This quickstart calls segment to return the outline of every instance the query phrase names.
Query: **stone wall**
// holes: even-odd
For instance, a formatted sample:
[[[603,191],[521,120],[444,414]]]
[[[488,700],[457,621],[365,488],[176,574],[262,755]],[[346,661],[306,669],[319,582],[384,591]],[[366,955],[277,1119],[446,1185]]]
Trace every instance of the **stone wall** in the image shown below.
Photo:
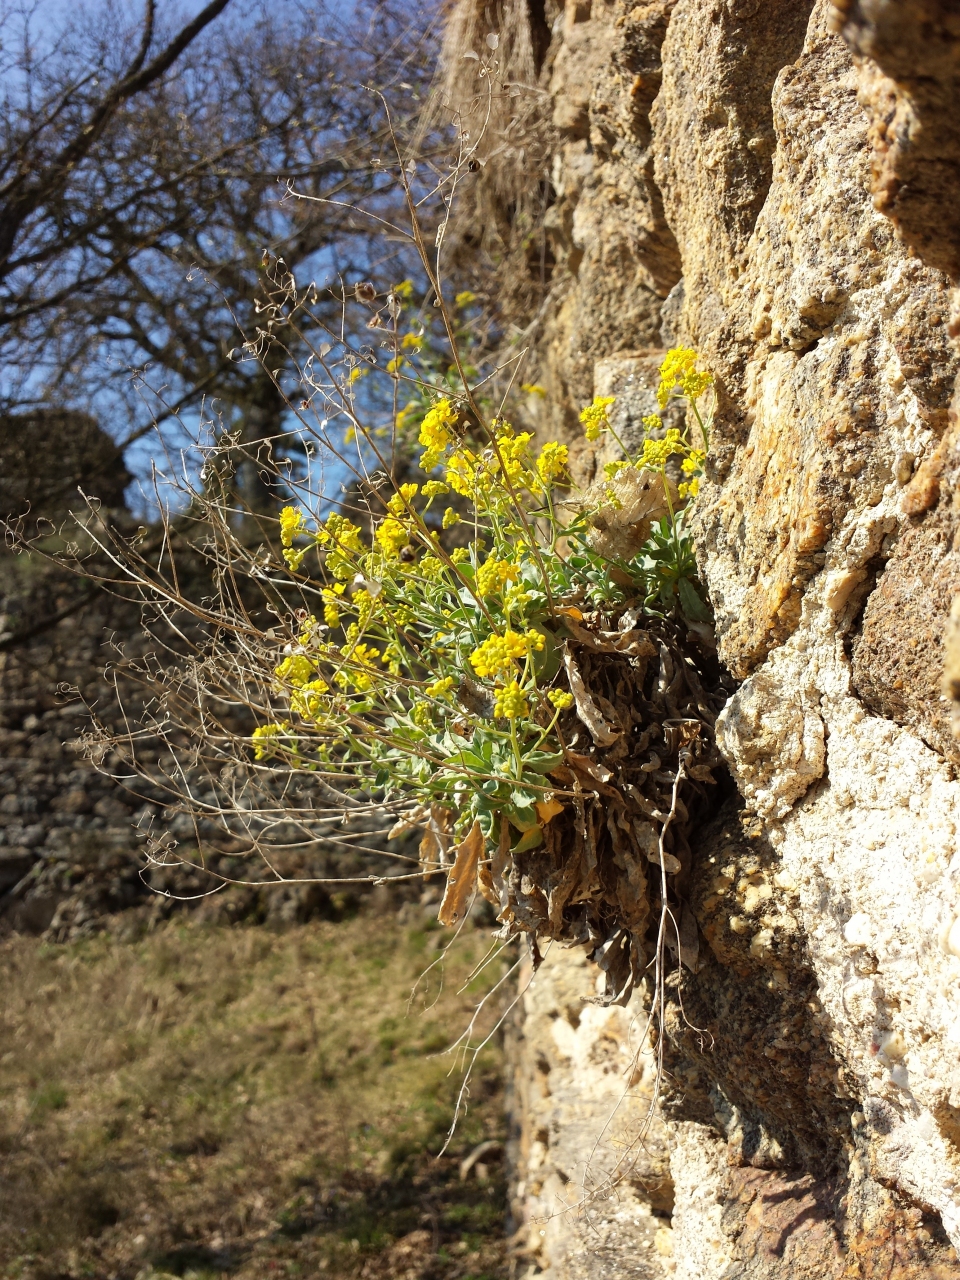
[[[670,1253],[648,1258],[628,1231],[604,1275],[673,1274],[685,1280],[763,1276],[960,1277],[960,799],[951,700],[940,691],[952,601],[960,590],[957,531],[956,351],[951,315],[958,263],[960,17],[946,0],[649,0],[570,0],[555,17],[543,81],[554,102],[556,203],[547,222],[558,267],[537,351],[539,378],[550,390],[539,425],[575,438],[575,410],[595,392],[619,391],[628,420],[648,396],[658,349],[676,342],[695,346],[718,379],[718,414],[697,520],[702,571],[716,612],[719,654],[741,684],[720,720],[719,742],[741,793],[701,841],[691,903],[700,924],[703,968],[687,978],[669,1032],[665,1138],[675,1195]],[[594,1113],[589,1043],[567,1053],[562,1104],[548,1129],[556,1158],[534,1146],[540,1185],[570,1170],[564,1140]],[[577,1212],[553,1222],[527,1272],[579,1277]],[[527,1038],[556,1056],[539,997],[526,997]],[[545,1204],[520,1165],[527,1227],[545,1216]],[[530,1082],[523,1121],[532,1130],[541,1107]],[[578,442],[579,475],[589,478],[597,460]],[[960,676],[960,658],[947,650],[948,676]],[[568,960],[584,995],[590,978]]]
[[[11,928],[63,942],[109,927],[132,936],[178,910],[190,910],[209,922],[291,924],[352,910],[372,889],[369,874],[396,875],[396,862],[379,863],[324,838],[295,850],[282,847],[291,834],[280,824],[274,831],[273,865],[288,880],[278,885],[260,855],[249,853],[250,843],[203,816],[184,811],[156,765],[167,758],[162,742],[145,738],[138,724],[146,690],[130,672],[156,644],[157,625],[144,626],[140,604],[96,589],[32,555],[0,552],[0,936]],[[116,752],[90,754],[91,711],[113,733],[128,727],[138,738],[139,776]],[[209,777],[198,769],[188,772],[188,781],[199,804],[215,800]],[[362,843],[387,849],[382,823]],[[403,901],[413,893],[392,885],[391,900]],[[330,877],[350,879],[342,885],[315,882]]]

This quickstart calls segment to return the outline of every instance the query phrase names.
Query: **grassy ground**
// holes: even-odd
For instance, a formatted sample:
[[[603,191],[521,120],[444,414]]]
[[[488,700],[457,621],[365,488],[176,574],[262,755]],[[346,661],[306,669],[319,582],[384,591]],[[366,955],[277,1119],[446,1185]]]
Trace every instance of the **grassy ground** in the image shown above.
[[[489,930],[473,930],[446,964],[442,990],[434,969],[406,1012],[412,986],[436,954],[438,933],[384,916],[362,915],[343,922],[306,925],[281,931],[172,922],[137,942],[104,936],[59,948],[18,937],[0,946],[0,1274],[5,1280],[156,1279],[162,1276],[250,1280],[272,1275],[354,1277],[370,1280],[489,1280],[504,1275],[504,1183],[496,1153],[461,1181],[460,1160],[480,1142],[503,1137],[498,1050],[485,1050],[474,1072],[469,1110],[446,1157],[434,1158],[449,1124],[459,1079],[442,1049],[465,1027],[478,996],[503,970],[468,978],[489,944]]]

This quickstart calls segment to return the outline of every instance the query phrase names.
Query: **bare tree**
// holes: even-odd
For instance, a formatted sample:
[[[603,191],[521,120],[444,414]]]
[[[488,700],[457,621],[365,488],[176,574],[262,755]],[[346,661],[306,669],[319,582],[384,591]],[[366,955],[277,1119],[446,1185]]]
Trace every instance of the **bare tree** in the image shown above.
[[[110,10],[96,35],[87,21],[41,60],[22,42],[15,75],[0,107],[0,199],[9,189],[0,272],[0,407],[8,412],[50,402],[94,411],[128,444],[161,419],[171,424],[206,397],[227,427],[242,422],[246,439],[277,435],[285,410],[273,371],[231,355],[255,331],[264,257],[333,281],[379,276],[384,286],[403,278],[404,264],[395,261],[400,246],[371,247],[371,222],[357,214],[358,204],[385,212],[397,196],[394,180],[381,162],[386,136],[381,101],[367,86],[389,89],[402,123],[426,88],[431,73],[432,28],[412,6],[368,5],[348,24],[319,4],[245,7],[233,0],[235,22],[203,28],[228,1],[222,0],[165,43],[158,40],[151,5],[138,37],[144,50],[163,43],[155,57],[139,50],[129,67],[113,70],[114,49],[130,43],[130,33]]]

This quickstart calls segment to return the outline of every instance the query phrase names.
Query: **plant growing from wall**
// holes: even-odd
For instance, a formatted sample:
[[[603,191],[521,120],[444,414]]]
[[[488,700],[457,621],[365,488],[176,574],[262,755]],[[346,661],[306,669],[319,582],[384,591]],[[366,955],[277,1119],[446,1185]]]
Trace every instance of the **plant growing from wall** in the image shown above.
[[[409,164],[398,172],[409,205],[406,235],[424,267],[419,306],[411,281],[380,295],[368,283],[333,290],[343,308],[366,308],[335,330],[315,285],[302,289],[280,259],[267,264],[258,330],[244,343],[243,356],[280,371],[303,352],[294,382],[277,372],[299,451],[258,441],[256,451],[214,424],[198,442],[201,467],[181,472],[182,507],[148,544],[90,517],[83,541],[158,612],[180,651],[125,665],[153,691],[139,737],[151,743],[146,763],[137,760],[138,736],[102,733],[97,752],[143,772],[196,822],[198,852],[175,854],[169,840],[152,856],[184,858],[204,870],[203,844],[219,826],[241,851],[264,855],[269,883],[285,878],[274,853],[326,841],[375,868],[366,876],[444,874],[441,921],[456,925],[478,892],[492,902],[505,941],[520,934],[586,946],[605,974],[604,1000],[624,1002],[649,971],[660,994],[666,948],[695,965],[696,932],[685,928],[678,885],[689,868],[688,834],[714,777],[713,721],[726,696],[710,643],[709,612],[700,592],[688,520],[709,446],[711,379],[688,348],[670,351],[661,366],[660,407],[678,399],[686,412],[682,428],[649,416],[641,449],[607,465],[605,478],[582,495],[571,485],[564,442],[540,442],[510,421],[523,351],[495,365],[476,346],[476,299],[463,293],[448,305],[441,271],[444,223],[428,251],[416,210],[440,191],[449,202],[472,157],[467,144],[456,165],[415,191]],[[275,521],[240,508],[230,474],[239,466],[253,466],[292,495]],[[616,438],[609,397],[597,397],[580,415],[587,439]],[[186,590],[175,560],[187,553],[206,561],[211,588],[201,596]],[[422,830],[418,853],[400,838]],[[368,345],[348,339],[365,324]],[[290,334],[288,361],[274,357]]]
[[[701,407],[712,381],[690,349],[671,350],[661,366],[660,402],[683,400],[690,425],[665,429],[658,415],[646,419],[643,447],[606,467],[609,485],[579,502],[571,500],[566,444],[540,443],[488,407],[467,378],[458,393],[435,394],[415,366],[424,341],[411,330],[389,372],[409,380],[424,408],[418,431],[420,479],[390,486],[386,469],[367,486],[365,512],[352,519],[338,509],[317,520],[300,506],[286,506],[278,519],[284,560],[303,593],[315,599],[271,673],[284,714],[258,726],[251,737],[255,758],[322,772],[331,786],[407,807],[395,831],[425,823],[421,868],[449,872],[440,917],[449,926],[463,918],[476,887],[495,905],[507,936],[520,930],[568,938],[564,909],[591,896],[574,875],[547,891],[546,916],[531,905],[544,891],[524,892],[520,871],[532,856],[554,861],[576,845],[569,828],[585,833],[588,791],[614,776],[592,758],[615,742],[622,758],[630,738],[607,699],[595,697],[583,673],[581,651],[612,654],[643,682],[654,658],[683,673],[683,658],[667,656],[688,624],[710,616],[698,591],[687,513],[698,490],[710,429]],[[630,482],[648,486],[652,477],[660,494],[649,539],[632,559],[615,559],[596,550],[591,536],[598,513],[613,519]],[[659,750],[640,762],[648,780],[663,782],[666,756],[692,780],[708,781],[712,754],[707,723],[680,713]],[[677,816],[676,798],[656,794],[639,829],[643,855],[679,867],[668,829]],[[580,416],[589,441],[611,432],[611,397],[597,397]],[[618,967],[608,996],[624,1000],[642,969],[643,946],[638,939],[633,963]],[[637,833],[625,818],[621,857],[635,864]],[[353,430],[369,454],[379,455],[379,440],[353,418]],[[621,869],[638,881],[636,866]]]

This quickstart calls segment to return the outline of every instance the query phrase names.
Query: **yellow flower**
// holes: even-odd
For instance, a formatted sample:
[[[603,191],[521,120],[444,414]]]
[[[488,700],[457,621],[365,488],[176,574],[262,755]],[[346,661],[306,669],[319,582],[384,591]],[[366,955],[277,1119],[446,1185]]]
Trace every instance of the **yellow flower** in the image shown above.
[[[402,517],[409,514],[409,505],[418,492],[419,486],[415,483],[400,485],[398,492],[391,497],[387,504],[387,508],[392,515]]]
[[[329,686],[320,677],[305,683],[291,695],[290,704],[291,712],[304,718],[311,719],[316,717],[322,706],[322,698],[329,690]]]
[[[353,688],[361,692],[366,691],[373,687],[376,671],[371,665],[373,660],[382,658],[381,652],[364,643],[355,643],[344,651],[343,656],[347,664],[334,677],[339,686],[346,690]]]
[[[422,558],[419,565],[419,571],[421,575],[429,581],[438,582],[443,578],[444,564],[438,556],[428,555]]]
[[[538,476],[545,485],[549,484],[563,473],[568,463],[568,445],[548,441],[542,448],[536,464]]]
[[[610,426],[607,410],[615,401],[615,397],[609,396],[605,397],[595,396],[593,402],[582,410],[579,416],[580,420],[584,427],[584,433],[588,441],[596,441],[602,431]]]
[[[352,598],[353,607],[357,610],[359,627],[363,629],[369,621],[376,607],[376,597],[372,595],[365,589],[361,588],[355,591]]]
[[[446,470],[446,480],[450,487],[458,494],[469,497],[474,495],[475,489],[479,488],[478,479],[478,461],[475,454],[468,450],[462,450],[451,457]]]
[[[461,521],[459,513],[453,508],[446,508],[442,520],[442,527],[444,530],[449,529]]]
[[[699,491],[700,477],[695,477],[689,481],[679,484],[678,489],[679,496],[682,498],[695,498]]]
[[[328,627],[338,626],[340,619],[339,605],[340,601],[339,597],[344,593],[344,583],[334,583],[333,589],[325,588],[321,591],[321,597],[324,602],[324,620]]]
[[[349,377],[349,382],[351,385],[356,383],[358,380],[367,375],[368,369],[361,366],[355,366],[350,370]]]
[[[705,452],[701,450],[692,449],[688,455],[681,464],[681,468],[684,473],[691,475],[698,471],[702,468],[705,461]]]
[[[290,569],[294,572],[298,570],[307,552],[308,548],[284,548],[282,552],[283,558]]]
[[[409,544],[410,537],[407,528],[398,520],[393,517],[388,517],[381,522],[376,532],[375,538],[381,549],[386,556],[392,558],[397,557],[402,549]]]
[[[453,442],[454,438],[452,429],[456,423],[458,414],[448,399],[444,398],[431,408],[423,420],[419,435],[419,443],[425,447],[425,451],[420,460],[420,464],[423,470],[429,473],[438,465],[443,454]]]
[[[541,634],[531,629],[523,635],[508,628],[502,637],[495,635],[488,637],[470,656],[470,661],[478,675],[495,677],[504,671],[509,670],[514,661],[526,657],[531,651],[540,651],[544,648],[545,640]]]
[[[460,564],[470,560],[470,550],[466,547],[457,547],[452,552],[450,557],[453,564]]]
[[[503,596],[504,603],[508,610],[517,609],[522,609],[529,603],[532,598],[532,594],[519,586],[514,586],[505,592]]]
[[[534,395],[540,398],[546,398],[547,392],[545,388],[539,384],[533,383],[521,384],[521,391],[526,394]]]
[[[386,365],[386,371],[391,374],[395,374],[400,372],[406,362],[403,356],[397,355],[389,360]]]
[[[529,705],[525,694],[515,679],[509,684],[496,691],[494,714],[496,718],[523,718],[529,716]]]
[[[304,514],[300,509],[290,506],[286,506],[281,511],[279,519],[280,527],[281,545],[285,548],[292,548],[293,541],[296,536],[306,531]]]
[[[646,433],[662,429],[663,423],[659,415],[655,414],[642,417],[642,425]]]
[[[411,718],[416,726],[427,731],[435,728],[432,717],[431,709],[428,703],[420,702],[414,706],[411,714]]]
[[[325,522],[318,536],[319,544],[325,547],[335,547],[341,551],[347,553],[359,554],[364,550],[361,538],[361,530],[348,519],[337,513],[332,513]]]
[[[706,372],[698,372],[695,367],[698,357],[695,350],[687,348],[674,348],[668,352],[659,369],[661,379],[657,395],[659,406],[663,409],[674,390],[679,389],[681,395],[692,401],[696,400],[713,382],[712,375]]]
[[[455,304],[457,308],[464,308],[476,301],[476,295],[467,289],[458,293],[455,298]]]
[[[332,513],[327,519],[318,534],[318,543],[328,550],[326,566],[335,578],[343,580],[351,578],[356,570],[355,557],[364,551],[360,528],[338,513]]]
[[[394,286],[392,292],[398,297],[405,300],[409,299],[412,295],[414,286],[411,280],[407,279],[402,282]]]
[[[401,347],[408,350],[419,351],[423,345],[424,340],[422,336],[412,332],[408,332],[401,340]]]
[[[491,557],[477,571],[476,580],[478,591],[481,596],[486,596],[501,590],[509,582],[515,581],[519,577],[520,571],[520,564],[504,561]]]
[[[289,726],[285,721],[261,726],[255,729],[251,735],[251,739],[254,749],[255,759],[260,760],[267,758],[273,754],[273,743],[279,737],[287,733]]]
[[[314,673],[314,665],[305,655],[300,654],[287,656],[274,670],[274,674],[281,680],[296,688],[304,685],[310,680]]]
[[[426,696],[433,698],[448,698],[456,683],[453,677],[447,676],[439,679],[424,688],[424,692]]]
[[[563,710],[568,708],[572,705],[574,700],[572,694],[566,691],[557,689],[553,689],[548,692],[547,696],[552,705],[559,710]]]
[[[529,484],[534,477],[525,469],[524,464],[526,460],[527,446],[532,437],[531,433],[513,434],[512,429],[507,426],[507,431],[498,437],[498,446],[502,471],[508,481],[515,487],[521,484]]]
[[[304,646],[310,643],[315,637],[315,633],[318,626],[318,620],[314,615],[310,615],[302,624],[302,629],[297,640],[298,644]]]
[[[638,465],[653,470],[661,470],[672,455],[685,452],[686,448],[678,428],[670,428],[662,440],[646,439],[643,450],[638,461]]]
[[[423,485],[422,492],[425,497],[431,498],[449,493],[449,486],[443,482],[438,480],[430,480]]]

